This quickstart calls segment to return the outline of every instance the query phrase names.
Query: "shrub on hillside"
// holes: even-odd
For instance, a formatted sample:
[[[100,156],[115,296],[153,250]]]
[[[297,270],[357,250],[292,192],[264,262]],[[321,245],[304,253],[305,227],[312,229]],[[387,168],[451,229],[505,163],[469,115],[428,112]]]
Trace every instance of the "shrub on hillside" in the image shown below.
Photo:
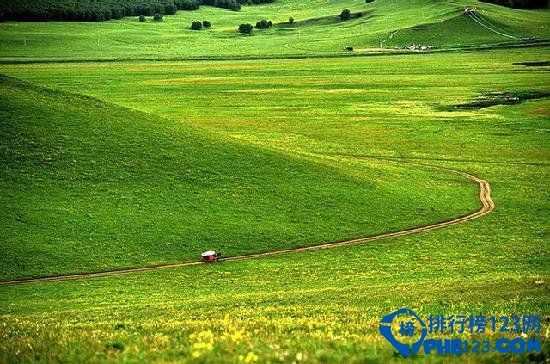
[[[204,27],[203,26],[202,22],[198,21],[193,21],[191,25],[191,29],[196,30],[200,30]]]
[[[159,22],[163,20],[163,15],[159,13],[155,13],[153,17],[153,20]]]
[[[208,21],[204,20],[202,23],[203,27],[206,28],[211,28],[211,26],[212,26],[210,21]]]
[[[139,22],[145,22],[146,20],[145,16],[144,15],[140,15],[139,18]]]
[[[345,9],[341,12],[340,16],[341,20],[349,20],[351,17],[351,11],[349,9]]]
[[[293,17],[290,17],[288,21],[289,24],[292,25],[294,24],[295,20]]]
[[[244,23],[239,25],[238,31],[243,34],[249,34],[252,32],[253,28],[252,24],[246,23]]]
[[[258,29],[264,29],[271,28],[272,26],[272,22],[270,21],[264,20],[260,20],[262,21],[257,22],[255,27]]]

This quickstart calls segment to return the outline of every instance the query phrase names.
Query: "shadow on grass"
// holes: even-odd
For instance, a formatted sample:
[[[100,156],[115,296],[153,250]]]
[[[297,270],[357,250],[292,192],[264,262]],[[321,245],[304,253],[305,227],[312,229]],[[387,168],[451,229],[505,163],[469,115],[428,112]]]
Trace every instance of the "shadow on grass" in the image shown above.
[[[442,105],[435,108],[439,111],[472,110],[486,108],[499,105],[515,105],[530,100],[541,99],[550,97],[550,92],[546,91],[516,91],[512,92],[488,92],[480,94],[473,100],[469,102],[455,105]]]

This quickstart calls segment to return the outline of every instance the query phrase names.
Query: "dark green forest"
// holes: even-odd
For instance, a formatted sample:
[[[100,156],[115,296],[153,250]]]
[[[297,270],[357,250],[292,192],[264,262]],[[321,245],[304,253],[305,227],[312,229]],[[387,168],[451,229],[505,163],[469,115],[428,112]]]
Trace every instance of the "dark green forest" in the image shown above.
[[[487,3],[492,3],[503,6],[520,9],[539,9],[548,7],[548,0],[479,0]]]
[[[95,22],[121,18],[127,16],[151,16],[155,14],[168,15],[173,15],[179,10],[198,10],[202,5],[217,7],[239,12],[242,5],[250,5],[273,2],[276,0],[0,0],[0,20],[35,21],[88,21]],[[513,8],[529,9],[548,8],[548,0],[480,0],[484,2],[492,3]]]
[[[127,16],[150,16],[155,14],[172,15],[178,10],[197,10],[202,5],[212,6],[237,11],[241,10],[241,5],[249,5],[274,2],[274,0],[0,0],[0,20],[37,21],[88,21],[95,22],[121,18]]]

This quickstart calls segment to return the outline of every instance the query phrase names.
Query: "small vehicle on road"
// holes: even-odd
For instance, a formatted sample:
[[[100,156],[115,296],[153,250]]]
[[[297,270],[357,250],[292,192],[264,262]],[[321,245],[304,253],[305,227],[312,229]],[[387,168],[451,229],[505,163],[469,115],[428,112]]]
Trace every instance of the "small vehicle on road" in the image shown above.
[[[216,251],[211,250],[202,253],[201,256],[204,262],[211,263],[218,262],[221,256],[221,254],[216,252]]]

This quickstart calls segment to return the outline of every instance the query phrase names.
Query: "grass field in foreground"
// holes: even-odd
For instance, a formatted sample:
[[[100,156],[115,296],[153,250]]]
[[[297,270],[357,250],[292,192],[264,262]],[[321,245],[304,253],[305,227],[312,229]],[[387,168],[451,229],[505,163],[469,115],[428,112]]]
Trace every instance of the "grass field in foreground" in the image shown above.
[[[390,158],[412,173],[433,173],[410,163],[426,163],[463,170],[490,181],[497,209],[487,217],[459,226],[412,236],[339,249],[101,279],[0,288],[0,361],[50,360],[55,361],[237,361],[380,362],[403,361],[376,331],[380,317],[398,308],[407,307],[426,317],[429,313],[505,315],[540,314],[547,329],[550,273],[548,235],[549,191],[548,98],[478,110],[442,111],[440,107],[463,103],[485,92],[529,90],[547,91],[547,67],[517,66],[512,63],[546,60],[549,51],[545,48],[446,55],[403,56],[354,59],[196,63],[129,63],[64,65],[2,66],[1,71],[37,84],[82,93],[165,118],[154,122],[170,129],[195,125],[194,132],[244,147],[252,143],[262,153],[291,156],[299,163],[322,163],[319,169],[357,176],[395,164],[389,162],[372,164],[369,156]],[[547,330],[543,329],[544,352],[537,357],[466,354],[453,359],[460,362],[545,361],[548,357]],[[411,361],[448,362],[450,358],[418,356]],[[16,102],[25,91],[15,89],[6,102]],[[413,179],[399,183],[407,194]]]
[[[429,314],[539,314],[548,319],[548,245],[542,229],[547,219],[547,189],[538,182],[548,179],[548,169],[537,165],[520,164],[460,163],[453,166],[483,175],[495,185],[494,197],[499,209],[487,217],[464,225],[414,236],[347,248],[239,262],[177,269],[152,273],[71,282],[51,283],[0,288],[0,309],[3,328],[0,332],[0,359],[4,361],[44,360],[61,361],[168,361],[207,362],[222,361],[292,362],[301,357],[305,362],[412,362],[399,357],[377,332],[379,318],[397,308],[408,307],[425,317]],[[504,356],[493,354],[470,354],[459,358],[418,356],[413,362],[526,362],[527,356]],[[548,346],[540,359],[548,358]]]
[[[139,23],[136,17],[100,23],[58,22],[40,23],[0,22],[0,59],[102,59],[222,57],[281,57],[295,55],[348,54],[343,48],[352,45],[359,54],[367,49],[383,46],[391,48],[420,44],[437,47],[447,47],[516,41],[493,32],[468,19],[463,13],[463,7],[475,5],[482,16],[494,26],[520,38],[550,39],[550,10],[516,10],[475,1],[398,0],[373,2],[368,4],[361,0],[332,1],[318,0],[306,1],[278,0],[274,3],[258,6],[245,6],[240,13],[204,6],[198,11],[180,11],[174,16],[166,16],[162,23],[151,22]],[[247,22],[254,24],[261,19],[272,20],[276,25],[270,30],[254,30],[253,36],[241,36],[236,30],[239,24]],[[209,20],[213,23],[212,29],[197,32],[190,29],[191,21]],[[338,16],[345,7],[354,13],[363,12],[364,16],[344,22],[338,21]],[[290,27],[285,24],[292,15],[297,25]]]

